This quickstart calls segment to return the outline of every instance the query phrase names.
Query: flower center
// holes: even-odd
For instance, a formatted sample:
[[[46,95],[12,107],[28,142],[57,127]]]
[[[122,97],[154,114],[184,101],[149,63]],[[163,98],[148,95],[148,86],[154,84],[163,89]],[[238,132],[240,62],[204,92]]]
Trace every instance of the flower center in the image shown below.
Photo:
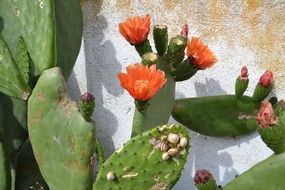
[[[135,80],[134,87],[135,91],[139,92],[140,93],[146,92],[148,90],[149,86],[149,81],[147,80],[137,80],[136,82]]]

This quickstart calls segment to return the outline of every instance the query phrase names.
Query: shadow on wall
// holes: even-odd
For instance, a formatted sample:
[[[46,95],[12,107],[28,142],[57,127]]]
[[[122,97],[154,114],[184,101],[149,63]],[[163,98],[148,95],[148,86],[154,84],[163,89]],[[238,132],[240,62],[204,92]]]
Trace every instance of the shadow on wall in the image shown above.
[[[237,138],[221,138],[209,137],[190,131],[191,135],[191,148],[186,164],[179,181],[172,190],[181,190],[187,187],[190,189],[196,189],[194,185],[194,179],[193,177],[196,170],[202,169],[206,169],[210,171],[214,176],[217,181],[217,184],[223,185],[235,178],[236,175],[238,175],[238,171],[233,168],[233,160],[231,154],[222,150],[226,149],[226,148],[251,142],[249,141],[259,135],[256,133],[250,135]],[[194,84],[197,96],[203,96],[222,95],[227,93],[220,85],[219,81],[209,78],[211,79],[206,79],[206,83],[195,82]],[[176,98],[187,98],[182,94],[178,92],[176,94]],[[170,123],[176,122],[171,119]],[[192,173],[188,172],[192,171]]]
[[[102,0],[93,0],[89,1],[85,1],[82,5],[83,9],[84,27],[83,33],[85,54],[86,71],[87,83],[87,90],[95,95],[96,107],[95,112],[96,118],[97,134],[102,143],[103,147],[107,151],[104,153],[108,156],[115,151],[113,140],[112,142],[112,136],[117,130],[118,126],[118,122],[114,114],[103,105],[108,103],[108,99],[109,97],[103,96],[103,89],[108,91],[111,100],[113,95],[116,97],[123,93],[121,89],[117,84],[117,75],[121,70],[121,65],[116,58],[116,51],[112,43],[108,40],[104,41],[104,32],[107,28],[108,24],[104,16],[98,16],[98,14],[102,5]]]

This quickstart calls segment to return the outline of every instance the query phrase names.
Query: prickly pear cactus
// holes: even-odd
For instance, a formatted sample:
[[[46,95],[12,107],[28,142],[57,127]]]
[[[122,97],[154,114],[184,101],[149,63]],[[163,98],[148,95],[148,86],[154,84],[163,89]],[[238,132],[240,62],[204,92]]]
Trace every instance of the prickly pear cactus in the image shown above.
[[[176,103],[173,110],[172,115],[177,121],[183,124],[193,131],[206,135],[211,136],[236,136],[246,134],[254,131],[257,129],[257,125],[255,121],[255,116],[259,109],[259,104],[254,103],[250,97],[244,96],[240,97],[240,99],[236,99],[235,95],[225,95],[223,96],[214,96],[194,98],[189,98],[176,100]]]
[[[285,188],[285,183],[284,179],[285,173],[285,153],[281,153],[283,154],[273,155],[267,159],[259,163],[244,173],[239,176],[231,182],[223,187],[223,190],[239,190],[243,189],[258,190],[280,190]]]
[[[35,71],[35,75],[38,75],[45,69],[53,67],[56,65],[56,55],[55,51],[56,45],[55,46],[56,40],[56,32],[54,0],[45,0],[30,1],[14,0],[13,6],[16,11],[17,9],[16,15],[19,21],[21,28],[21,32],[25,40],[31,57],[34,63]]]
[[[93,154],[94,146],[94,127],[92,123],[86,122],[79,111],[76,103],[72,102],[70,98],[67,94],[67,88],[62,74],[59,68],[53,68],[44,71],[38,81],[28,102],[28,128],[30,139],[37,162],[41,172],[47,183],[50,189],[90,190],[92,186],[92,165],[90,164],[90,160]]]
[[[188,154],[189,144],[189,135],[187,129],[180,125],[163,125],[146,132],[132,139],[121,148],[114,153],[103,165],[100,169],[97,179],[93,187],[93,190],[113,190],[120,189],[129,190],[133,189],[140,190],[144,190],[148,189],[152,190],[165,189],[163,190],[171,189],[178,179],[186,161],[186,158]]]
[[[81,8],[80,1],[76,0],[71,0],[67,1],[63,0],[55,0],[55,5],[56,27],[56,46],[57,62],[57,66],[61,68],[62,71],[65,78],[67,79],[73,69],[78,54],[81,46],[82,34],[83,25],[82,12]]]

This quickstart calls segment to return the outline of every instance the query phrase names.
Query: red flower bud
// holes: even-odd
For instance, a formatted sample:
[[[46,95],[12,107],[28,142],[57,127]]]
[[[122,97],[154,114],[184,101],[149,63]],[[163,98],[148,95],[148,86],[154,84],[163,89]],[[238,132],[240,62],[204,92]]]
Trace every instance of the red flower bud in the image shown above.
[[[273,73],[271,71],[267,71],[260,77],[259,84],[264,87],[268,87],[271,86],[273,79]]]
[[[274,111],[270,102],[269,101],[266,101],[262,102],[260,110],[257,116],[256,115],[256,120],[258,123],[260,128],[267,128],[271,126],[276,124],[278,119],[274,112]]]
[[[242,66],[240,77],[240,79],[244,80],[248,80],[248,75],[249,77],[248,72],[248,70],[246,66],[244,66],[243,68]]]
[[[212,175],[209,171],[202,169],[204,170],[198,170],[195,175],[194,180],[195,184],[204,184],[208,182]]]
[[[184,24],[182,27],[181,34],[182,37],[187,38],[188,38],[189,29],[188,24]]]

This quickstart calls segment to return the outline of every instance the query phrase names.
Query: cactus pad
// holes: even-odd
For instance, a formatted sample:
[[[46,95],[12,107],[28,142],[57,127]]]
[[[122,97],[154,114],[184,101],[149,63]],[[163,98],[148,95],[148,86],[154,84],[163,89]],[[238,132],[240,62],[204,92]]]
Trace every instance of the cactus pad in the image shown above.
[[[222,96],[216,96],[193,98],[181,99],[177,100],[172,113],[173,117],[179,122],[185,125],[190,129],[194,131],[205,135],[212,136],[236,136],[246,134],[254,131],[257,129],[257,125],[255,121],[255,116],[259,109],[259,105],[254,103],[251,98],[246,96],[242,96],[238,101],[234,95],[224,95]]]
[[[188,130],[184,127],[180,125],[162,125],[135,137],[128,142],[121,148],[114,153],[103,165],[100,169],[95,183],[92,190],[118,190],[116,189],[129,190],[133,189],[140,190],[167,190],[172,188],[178,179],[186,161],[186,158],[188,154],[189,143],[184,148],[180,148],[178,152],[173,151],[170,153],[173,147],[177,147],[177,144],[170,144],[168,152],[173,155],[168,158],[168,160],[162,158],[163,153],[161,149],[161,145],[170,133],[178,134],[180,138],[185,137],[189,141],[189,137]]]
[[[56,57],[55,53],[56,45],[55,39],[56,35],[55,26],[55,15],[54,0],[34,0],[28,1],[18,0],[14,0],[13,7],[18,11],[17,15],[21,28],[21,32],[25,40],[32,60],[33,60],[35,69],[35,75],[39,74],[45,69],[50,68],[56,65]]]
[[[64,77],[67,79],[71,72],[75,63],[78,54],[81,46],[82,32],[83,24],[82,13],[80,3],[80,1],[76,0],[71,0],[67,1],[63,0],[55,0],[56,30],[56,35],[57,57],[57,64],[62,70]]]
[[[67,88],[62,74],[59,68],[54,68],[44,71],[38,81],[28,102],[28,128],[30,139],[37,162],[41,172],[47,183],[50,189],[89,190],[92,188],[92,166],[90,163],[90,158],[92,157],[94,148],[94,125],[85,121],[80,112],[75,102],[72,102],[70,98],[67,94]]]
[[[244,173],[239,176],[231,182],[224,187],[223,190],[243,190],[241,189],[248,190],[281,190],[285,189],[285,183],[284,179],[285,173],[285,153],[281,153],[283,154],[273,155],[267,159],[259,163]]]
[[[29,87],[24,81],[22,76],[17,67],[13,58],[10,50],[4,38],[0,32],[0,91],[6,94],[7,95],[15,97],[21,99],[26,100],[30,92],[30,88]]]

